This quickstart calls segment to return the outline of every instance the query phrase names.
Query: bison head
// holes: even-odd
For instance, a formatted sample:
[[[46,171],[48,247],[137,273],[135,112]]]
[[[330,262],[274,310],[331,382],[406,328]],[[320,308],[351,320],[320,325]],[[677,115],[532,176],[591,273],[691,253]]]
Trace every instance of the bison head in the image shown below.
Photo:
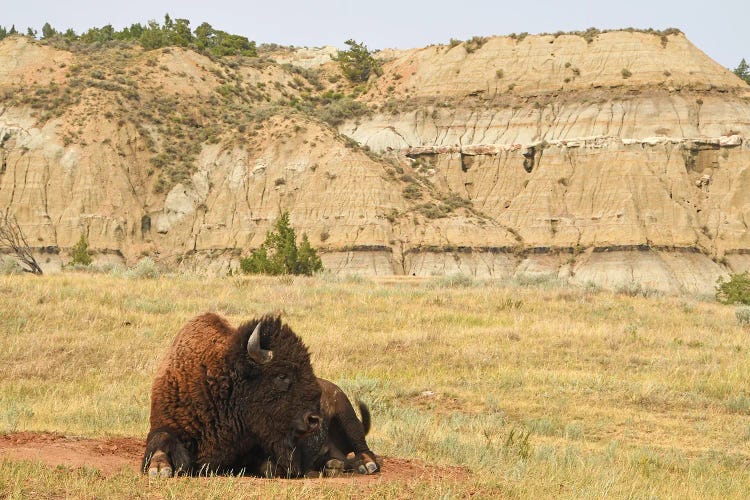
[[[299,438],[318,429],[321,422],[320,411],[321,390],[312,369],[307,349],[298,337],[277,317],[265,317],[258,321],[247,323],[238,329],[246,349],[248,364],[240,362],[247,371],[239,370],[237,384],[248,404],[237,401],[244,410],[246,420],[253,422],[253,428],[263,430],[261,437],[262,445],[269,457],[288,473],[297,474],[300,468],[294,462],[293,451]]]

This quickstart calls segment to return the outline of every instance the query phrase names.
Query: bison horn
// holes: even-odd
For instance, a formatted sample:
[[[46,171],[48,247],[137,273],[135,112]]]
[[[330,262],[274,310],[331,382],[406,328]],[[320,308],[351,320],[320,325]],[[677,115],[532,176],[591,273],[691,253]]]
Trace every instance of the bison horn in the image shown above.
[[[247,350],[249,357],[258,364],[264,364],[269,362],[273,356],[273,351],[262,349],[260,345],[260,329],[261,323],[259,322],[252,333],[248,341]]]

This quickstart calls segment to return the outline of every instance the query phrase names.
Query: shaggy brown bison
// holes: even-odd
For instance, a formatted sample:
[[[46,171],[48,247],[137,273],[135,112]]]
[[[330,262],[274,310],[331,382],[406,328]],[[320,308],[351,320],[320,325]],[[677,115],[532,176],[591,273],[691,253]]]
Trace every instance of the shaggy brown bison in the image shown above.
[[[300,438],[318,429],[321,422],[320,410],[321,390],[311,367],[308,350],[294,332],[277,317],[264,317],[235,328],[219,315],[209,313],[194,318],[181,329],[158,370],[152,387],[150,425],[142,467],[151,476],[168,477],[177,473],[233,472],[264,473],[272,463],[275,473],[290,476],[299,475],[302,471],[299,453],[293,452]]]
[[[321,406],[322,423],[317,430],[301,438],[299,442],[302,467],[305,472],[312,473],[323,472],[329,475],[334,475],[338,472],[355,470],[363,474],[372,474],[379,470],[378,459],[368,446],[365,437],[370,428],[370,413],[366,405],[360,402],[359,406],[363,421],[359,420],[350,401],[344,392],[335,384],[319,377],[318,382],[322,391]]]

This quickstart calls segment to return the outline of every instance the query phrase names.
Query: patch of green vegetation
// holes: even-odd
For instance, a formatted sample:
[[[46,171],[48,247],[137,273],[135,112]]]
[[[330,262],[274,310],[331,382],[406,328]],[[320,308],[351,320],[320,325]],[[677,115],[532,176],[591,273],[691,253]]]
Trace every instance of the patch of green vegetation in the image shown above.
[[[446,217],[452,212],[451,208],[446,205],[442,203],[434,202],[426,202],[415,207],[416,212],[420,214],[429,219],[437,219]]]
[[[344,43],[349,46],[348,50],[339,51],[338,55],[336,58],[343,73],[351,82],[360,83],[366,82],[372,74],[377,75],[382,74],[382,69],[379,62],[375,59],[365,45],[357,42],[353,39],[349,39]]]
[[[443,203],[452,210],[455,210],[459,208],[463,208],[470,209],[474,207],[471,201],[459,195],[455,192],[452,191],[448,193],[441,193],[440,198]]]
[[[351,96],[347,96],[333,91],[329,91],[318,97],[312,95],[305,101],[299,103],[296,107],[317,118],[333,127],[337,127],[347,120],[351,120],[369,113],[369,109],[366,104],[356,100]]]
[[[733,73],[750,85],[750,67],[744,58],[740,62],[738,66],[733,70]]]
[[[122,42],[137,44],[150,51],[161,48],[174,46],[189,48],[213,57],[240,56],[257,57],[256,43],[243,36],[232,34],[214,28],[205,21],[191,32],[189,20],[180,18],[174,19],[167,13],[162,24],[150,19],[146,24],[136,23],[117,31],[111,24],[100,27],[93,27],[78,36],[71,28],[59,33],[47,22],[42,29],[42,40],[57,47],[72,50],[81,49],[82,45],[115,45]],[[4,32],[0,26],[0,36]]]
[[[402,192],[403,197],[408,200],[414,200],[422,198],[422,191],[418,184],[411,184],[406,185]]]
[[[52,82],[47,85],[39,85],[31,87],[12,86],[0,94],[0,101],[8,106],[25,105],[42,112],[38,116],[41,122],[45,122],[52,118],[61,116],[69,108],[80,102],[83,89],[80,85],[75,85],[81,81],[74,80],[67,86],[62,85]]]
[[[72,260],[71,260],[70,264],[75,265],[89,266],[92,262],[91,256],[90,256],[88,248],[88,240],[85,234],[81,234],[79,241],[74,245],[71,251]]]
[[[738,274],[731,274],[728,280],[721,276],[717,280],[715,295],[717,301],[726,304],[737,304],[750,305],[750,274],[746,271]]]
[[[241,270],[247,274],[289,275],[289,274],[309,276],[323,270],[322,262],[315,249],[311,246],[307,235],[303,233],[299,248],[296,243],[296,234],[289,221],[289,212],[284,212],[275,223],[273,231],[269,231],[263,244],[257,249],[253,250],[250,256],[241,259],[240,264]]]
[[[527,32],[523,32],[519,34],[513,33],[512,33],[508,36],[516,41],[517,43],[522,41],[530,34]]]
[[[464,47],[467,53],[471,54],[478,50],[488,41],[487,37],[475,36],[465,42]]]

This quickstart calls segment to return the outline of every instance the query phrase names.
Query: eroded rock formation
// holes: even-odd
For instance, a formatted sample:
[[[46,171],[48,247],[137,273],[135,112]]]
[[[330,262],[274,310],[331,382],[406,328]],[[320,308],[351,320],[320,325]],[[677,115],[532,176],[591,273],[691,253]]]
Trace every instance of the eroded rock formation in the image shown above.
[[[587,38],[578,35],[505,37],[404,51],[381,51],[384,71],[358,99],[370,109],[333,130],[304,107],[346,89],[328,49],[279,54],[284,66],[267,59],[226,63],[178,48],[148,52],[129,47],[114,47],[101,54],[60,50],[17,36],[0,41],[0,207],[11,207],[31,241],[46,252],[43,262],[49,269],[67,260],[66,253],[84,232],[98,259],[120,258],[131,262],[146,254],[176,265],[225,270],[262,241],[278,214],[289,209],[293,225],[321,249],[325,266],[340,273],[425,275],[459,272],[485,277],[549,275],[614,287],[636,281],[648,287],[669,291],[710,292],[717,276],[750,268],[750,142],[750,87],[700,52],[681,34],[658,35],[633,32],[610,32]]]

